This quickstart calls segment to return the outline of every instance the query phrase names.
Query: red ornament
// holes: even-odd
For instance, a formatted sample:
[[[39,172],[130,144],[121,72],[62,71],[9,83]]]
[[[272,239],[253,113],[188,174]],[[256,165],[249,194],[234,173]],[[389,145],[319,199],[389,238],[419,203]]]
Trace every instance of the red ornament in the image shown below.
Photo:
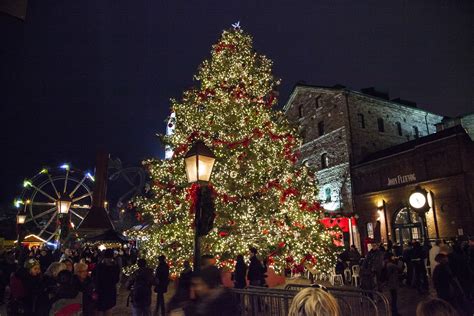
[[[284,242],[280,242],[278,245],[279,248],[281,248],[285,247],[286,243]]]
[[[225,237],[229,235],[229,233],[225,231],[221,231],[220,233],[219,231],[219,236],[221,237]]]

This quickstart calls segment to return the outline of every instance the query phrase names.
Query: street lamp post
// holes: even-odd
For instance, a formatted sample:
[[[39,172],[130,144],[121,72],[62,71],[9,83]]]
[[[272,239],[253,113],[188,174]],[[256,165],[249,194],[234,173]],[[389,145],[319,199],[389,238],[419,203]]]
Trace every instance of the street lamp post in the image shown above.
[[[26,218],[26,213],[22,212],[19,212],[17,215],[16,221],[17,225],[17,245],[19,246],[22,240],[23,226],[25,224]]]
[[[72,199],[68,196],[66,195],[62,195],[56,202],[57,209],[60,217],[60,223],[61,227],[60,232],[60,241],[61,245],[64,239],[67,235],[68,231],[69,217],[69,213],[70,207],[72,203]]]
[[[195,201],[195,221],[194,244],[194,271],[200,271],[200,235],[205,235],[200,231],[202,222],[202,209],[200,201],[210,179],[215,160],[215,157],[212,151],[201,141],[196,141],[184,158],[187,178],[189,184],[196,183],[199,185],[199,190],[197,196],[199,201]]]

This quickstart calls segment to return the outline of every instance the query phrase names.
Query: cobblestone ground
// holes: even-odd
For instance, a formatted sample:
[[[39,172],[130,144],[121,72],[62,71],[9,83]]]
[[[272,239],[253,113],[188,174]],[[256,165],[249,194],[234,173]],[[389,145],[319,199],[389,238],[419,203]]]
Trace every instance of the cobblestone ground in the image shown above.
[[[411,288],[401,287],[399,293],[398,303],[399,309],[399,313],[404,316],[410,316],[415,315],[416,307],[419,301],[426,297],[426,295],[424,296],[419,295],[417,291]],[[118,294],[118,299],[116,307],[114,308],[113,315],[132,315],[131,306],[127,307],[127,299],[129,292],[124,287],[120,287]],[[170,283],[170,290],[166,293],[165,298],[166,303],[170,299],[174,292],[174,285]],[[309,284],[308,280],[304,279],[287,279],[287,283],[298,283]],[[0,308],[0,316],[6,316],[5,305],[1,305]],[[156,296],[153,296],[152,310],[154,310],[156,302]],[[389,298],[389,293],[385,292],[384,294]],[[326,286],[329,284],[325,284]]]

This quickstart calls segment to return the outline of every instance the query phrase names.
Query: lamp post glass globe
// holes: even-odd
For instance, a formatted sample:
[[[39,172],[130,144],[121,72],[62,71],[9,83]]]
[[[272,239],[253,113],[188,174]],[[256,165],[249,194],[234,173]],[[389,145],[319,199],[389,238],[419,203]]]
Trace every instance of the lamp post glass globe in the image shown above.
[[[24,214],[18,214],[17,217],[17,224],[24,224],[26,220],[26,215]]]
[[[410,195],[409,200],[410,206],[417,209],[424,207],[427,201],[426,197],[423,193],[419,192],[414,192]]]
[[[200,181],[209,182],[215,160],[215,157],[211,150],[201,141],[197,141],[192,147],[186,155],[184,160],[185,160],[186,173],[188,181],[188,183],[192,183]]]
[[[60,214],[66,214],[68,213],[72,202],[71,199],[64,198],[62,197],[56,201],[57,205],[58,211]]]

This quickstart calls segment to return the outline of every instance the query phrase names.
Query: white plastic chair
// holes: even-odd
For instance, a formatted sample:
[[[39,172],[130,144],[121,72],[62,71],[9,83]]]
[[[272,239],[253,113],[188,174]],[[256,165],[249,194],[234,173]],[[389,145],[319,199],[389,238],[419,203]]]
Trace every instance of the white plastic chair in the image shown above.
[[[352,284],[356,287],[360,286],[360,267],[359,265],[355,265],[353,266],[352,267]]]
[[[351,284],[352,282],[352,278],[351,271],[349,267],[346,267],[344,270],[344,279],[346,284]]]
[[[331,274],[330,277],[330,282],[333,287],[336,283],[336,282],[340,285],[344,285],[344,283],[343,276],[340,274],[336,274],[336,272],[335,268],[332,268]]]

